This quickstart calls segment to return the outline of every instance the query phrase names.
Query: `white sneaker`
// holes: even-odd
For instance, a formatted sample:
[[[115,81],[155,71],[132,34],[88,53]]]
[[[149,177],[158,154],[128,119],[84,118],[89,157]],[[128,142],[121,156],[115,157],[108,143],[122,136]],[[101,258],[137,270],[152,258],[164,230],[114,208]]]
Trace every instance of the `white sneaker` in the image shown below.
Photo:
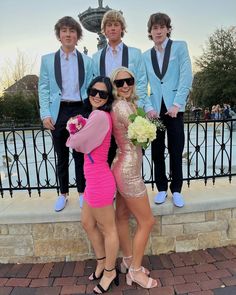
[[[167,192],[165,191],[161,191],[159,192],[158,192],[156,196],[154,198],[154,202],[157,204],[161,204],[165,202],[167,196]]]
[[[79,197],[79,205],[81,209],[83,206],[83,194],[80,194]]]
[[[65,195],[60,195],[57,200],[55,204],[54,209],[56,212],[62,211],[65,207],[68,200],[67,197],[63,196]]]

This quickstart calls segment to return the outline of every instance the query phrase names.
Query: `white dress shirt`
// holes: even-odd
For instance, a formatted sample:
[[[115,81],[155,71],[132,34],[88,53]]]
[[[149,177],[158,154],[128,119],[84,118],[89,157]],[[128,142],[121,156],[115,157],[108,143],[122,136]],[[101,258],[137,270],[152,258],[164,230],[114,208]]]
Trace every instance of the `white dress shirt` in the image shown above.
[[[114,49],[108,44],[106,51],[105,59],[106,71],[106,76],[110,77],[111,73],[117,68],[122,66],[122,58],[123,46],[123,42],[121,42]]]
[[[62,79],[62,93],[61,100],[68,101],[79,101],[81,100],[79,87],[79,79],[78,64],[78,60],[77,56],[76,49],[75,49],[71,52],[67,54],[61,49],[60,50],[61,69]]]
[[[156,47],[158,46],[155,46],[157,57],[159,67],[161,74],[162,72],[162,70],[164,58],[165,50],[167,43],[169,39],[170,38],[166,38],[164,42],[161,45],[161,49],[163,50],[160,50]]]

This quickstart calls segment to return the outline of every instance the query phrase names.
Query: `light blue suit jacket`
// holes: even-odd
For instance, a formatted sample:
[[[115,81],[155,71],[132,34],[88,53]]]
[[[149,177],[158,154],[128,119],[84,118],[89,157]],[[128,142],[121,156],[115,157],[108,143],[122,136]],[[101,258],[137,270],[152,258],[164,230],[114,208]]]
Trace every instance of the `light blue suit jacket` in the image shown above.
[[[60,49],[55,53],[48,54],[42,57],[41,64],[39,82],[38,86],[39,92],[40,116],[42,121],[46,117],[51,117],[55,124],[57,119],[59,111],[62,92],[62,81],[61,72],[60,53]],[[79,82],[80,88],[80,95],[83,100],[87,98],[87,89],[93,77],[93,69],[92,62],[91,58],[80,52],[76,50],[78,61]]]
[[[124,66],[128,68],[133,72],[135,78],[136,86],[136,91],[139,98],[145,98],[147,95],[147,80],[144,62],[143,61],[141,50],[138,49],[133,47],[129,47],[124,44],[123,43],[122,62],[122,66]],[[105,48],[100,50],[94,54],[92,58],[93,60],[93,71],[95,76],[101,75],[105,76],[105,60],[106,50],[107,46]]]
[[[160,113],[162,98],[162,96],[167,109],[168,109],[174,104],[180,105],[180,112],[184,112],[192,82],[192,74],[191,63],[186,42],[182,41],[175,41],[169,40],[166,47],[165,52],[162,70],[162,74],[160,71],[157,60],[155,48],[150,49],[143,53],[143,57],[150,86],[150,97],[146,97],[139,101],[139,106],[144,108],[146,112],[154,109],[156,112]]]

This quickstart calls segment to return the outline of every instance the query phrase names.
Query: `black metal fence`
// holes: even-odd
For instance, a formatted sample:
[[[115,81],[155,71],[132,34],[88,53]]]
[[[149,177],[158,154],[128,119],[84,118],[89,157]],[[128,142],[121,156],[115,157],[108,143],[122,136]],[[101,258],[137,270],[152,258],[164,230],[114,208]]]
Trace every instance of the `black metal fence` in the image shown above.
[[[50,131],[45,130],[41,127],[19,128],[12,127],[10,128],[0,128],[0,193],[2,198],[6,192],[12,196],[14,191],[21,190],[26,190],[30,196],[35,189],[40,196],[41,190],[50,189],[54,189],[58,191],[59,187],[56,175],[56,156],[54,150]],[[236,119],[230,119],[228,120],[211,120],[207,121],[199,120],[195,121],[191,120],[185,122],[185,149],[183,155],[183,165],[184,179],[189,185],[192,180],[202,179],[206,184],[209,178],[214,182],[217,177],[227,177],[229,181],[236,175]],[[143,156],[143,161],[142,174],[145,182],[154,185],[153,164],[151,154],[151,150],[147,149]],[[70,173],[70,187],[75,187],[74,167],[74,163],[71,156],[69,167]],[[167,167],[169,167],[168,149],[166,155]],[[168,169],[169,179],[171,176],[170,169]]]

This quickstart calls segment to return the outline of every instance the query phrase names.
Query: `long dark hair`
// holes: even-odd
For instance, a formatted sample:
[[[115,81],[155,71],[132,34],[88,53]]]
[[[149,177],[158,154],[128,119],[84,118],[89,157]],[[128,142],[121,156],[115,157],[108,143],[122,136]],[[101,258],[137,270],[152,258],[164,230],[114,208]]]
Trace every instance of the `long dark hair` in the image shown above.
[[[107,89],[108,94],[108,98],[107,103],[97,109],[102,110],[106,112],[110,112],[111,110],[112,104],[114,100],[114,98],[112,92],[112,86],[111,82],[109,78],[104,76],[97,76],[97,77],[93,79],[88,87],[87,91],[88,99],[85,100],[85,108],[87,113],[91,113],[92,111],[92,106],[89,100],[89,96],[90,90],[97,82],[101,82],[105,84]]]

